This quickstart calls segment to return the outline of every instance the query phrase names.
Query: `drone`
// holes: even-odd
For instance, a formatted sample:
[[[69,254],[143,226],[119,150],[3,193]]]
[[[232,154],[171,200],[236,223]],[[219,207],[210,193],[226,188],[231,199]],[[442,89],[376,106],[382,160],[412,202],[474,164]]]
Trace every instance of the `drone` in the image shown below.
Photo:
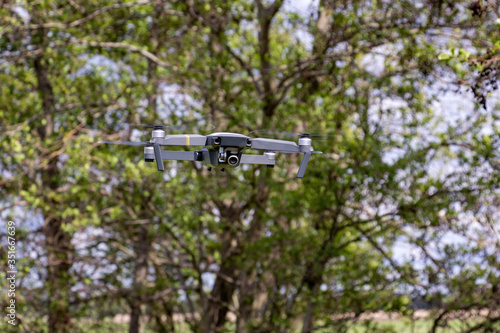
[[[151,140],[144,142],[118,141],[100,141],[100,143],[134,146],[144,146],[144,162],[156,162],[158,171],[165,171],[163,160],[188,161],[198,161],[207,166],[209,171],[213,168],[219,168],[223,171],[228,167],[237,167],[243,164],[249,164],[266,165],[270,168],[274,168],[276,160],[276,153],[298,153],[303,155],[296,178],[303,178],[310,156],[314,153],[322,153],[313,149],[311,135],[307,133],[299,133],[298,143],[291,141],[262,138],[252,138],[242,134],[226,132],[218,132],[207,135],[191,134],[173,134],[166,135],[165,129],[170,126],[158,125],[148,126],[153,128]],[[162,150],[160,146],[201,146],[201,150],[188,151]],[[265,151],[259,155],[242,153],[249,149]]]

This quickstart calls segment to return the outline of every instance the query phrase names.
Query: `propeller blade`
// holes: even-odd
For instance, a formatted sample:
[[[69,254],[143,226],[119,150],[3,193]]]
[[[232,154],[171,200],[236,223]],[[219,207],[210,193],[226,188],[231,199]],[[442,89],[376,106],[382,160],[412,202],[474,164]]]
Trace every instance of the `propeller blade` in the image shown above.
[[[191,120],[181,121],[181,125],[166,125],[161,123],[151,124],[142,124],[122,122],[109,122],[104,125],[109,129],[114,131],[118,130],[122,130],[124,129],[129,130],[135,128],[143,128],[162,129],[167,130],[165,129],[176,130],[186,130],[195,127],[201,127],[205,126],[211,129],[216,129],[212,124],[208,124],[204,123],[204,120],[195,119]]]
[[[263,130],[255,130],[250,132],[249,135],[253,133],[260,135],[264,135],[269,136],[286,138],[291,139],[299,137],[314,137],[316,141],[317,140],[320,139],[325,139],[330,137],[334,137],[334,135],[326,134],[314,133],[310,133],[304,132],[298,133],[282,131],[276,131],[265,129],[261,129]]]
[[[124,130],[129,131],[135,128],[136,129],[144,129],[148,128],[159,129],[181,130],[185,130],[187,126],[183,125],[178,126],[159,124],[152,124],[154,125],[146,124],[138,124],[123,122],[116,122],[114,123],[109,123],[105,124],[105,127],[110,130],[115,131],[119,131]]]
[[[119,145],[136,146],[145,146],[151,144],[150,142],[140,142],[122,141],[100,141],[97,143],[104,144],[114,144]]]
[[[183,130],[187,128],[183,125],[177,126],[166,125],[160,124],[156,124],[152,125],[148,124],[130,124],[131,127],[144,128],[163,129]]]
[[[324,152],[315,150],[311,152],[314,154],[324,154],[322,153]]]

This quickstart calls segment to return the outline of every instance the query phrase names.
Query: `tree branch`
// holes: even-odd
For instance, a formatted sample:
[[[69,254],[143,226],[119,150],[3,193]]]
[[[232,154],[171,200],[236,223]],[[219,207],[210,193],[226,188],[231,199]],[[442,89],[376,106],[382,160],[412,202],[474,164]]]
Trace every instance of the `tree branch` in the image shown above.
[[[76,27],[94,19],[98,16],[106,12],[116,9],[125,8],[129,8],[134,6],[141,5],[149,4],[155,2],[152,0],[140,0],[133,2],[121,3],[117,3],[103,7],[82,18],[69,23],[59,22],[50,22],[38,24],[31,24],[21,27],[23,29],[33,30],[41,28],[57,28],[64,29]],[[171,10],[167,11],[168,14],[178,14],[179,12]]]
[[[87,45],[93,47],[114,48],[118,48],[125,49],[129,51],[138,53],[142,55],[159,66],[166,67],[171,67],[167,63],[161,60],[154,54],[144,49],[137,46],[121,42],[100,42],[81,40],[77,40],[72,42],[74,44],[78,44]]]

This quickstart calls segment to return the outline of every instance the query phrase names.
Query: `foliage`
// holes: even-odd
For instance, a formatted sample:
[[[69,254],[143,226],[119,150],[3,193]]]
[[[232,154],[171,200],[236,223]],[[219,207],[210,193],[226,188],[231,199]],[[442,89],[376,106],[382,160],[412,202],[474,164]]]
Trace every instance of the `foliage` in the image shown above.
[[[147,325],[160,333],[175,330],[174,318],[181,316],[191,331],[285,332],[327,329],[344,332],[365,314],[380,310],[412,316],[412,299],[421,298],[432,308],[433,330],[449,324],[452,312],[497,309],[500,272],[496,208],[499,178],[497,113],[471,106],[454,122],[436,108],[441,70],[455,57],[442,55],[442,39],[459,49],[457,57],[470,57],[463,47],[489,31],[463,1],[336,2],[323,0],[303,14],[283,2],[213,1],[166,2],[161,0],[44,2],[5,4],[0,8],[0,42],[1,182],[5,212],[19,223],[23,269],[30,270],[21,282],[20,318],[26,331],[33,331],[45,314],[49,332],[72,332],[83,319],[103,320],[120,313],[130,313],[130,332],[138,332]],[[313,143],[324,154],[311,160],[304,180],[295,179],[297,156],[279,156],[275,170],[253,166],[214,174],[197,164],[169,162],[163,174],[144,161],[139,150],[98,144],[98,140],[147,139],[147,132],[136,131],[121,123],[150,123],[189,124],[195,121],[216,126],[217,131],[248,133],[255,129],[330,133],[330,139]],[[492,310],[473,330],[481,331],[500,319]],[[408,253],[396,253],[402,243]],[[461,32],[450,38],[449,30]]]
[[[472,45],[465,45],[462,47],[452,47],[449,51],[441,53],[437,58],[445,63],[450,70],[453,77],[453,81],[459,86],[465,86],[468,90],[472,92],[476,100],[483,108],[487,109],[487,99],[498,89],[499,63],[500,58],[498,56],[500,45],[499,33],[500,21],[498,17],[498,4],[487,1],[477,1],[472,3],[469,8],[475,17],[482,18],[484,22],[484,27],[479,32],[476,40],[472,41]]]

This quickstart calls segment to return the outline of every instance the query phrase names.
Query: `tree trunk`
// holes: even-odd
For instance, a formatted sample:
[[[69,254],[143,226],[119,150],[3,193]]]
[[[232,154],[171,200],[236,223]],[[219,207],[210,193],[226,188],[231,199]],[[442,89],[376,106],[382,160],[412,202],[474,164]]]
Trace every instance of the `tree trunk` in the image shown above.
[[[137,241],[135,246],[136,260],[136,264],[134,276],[134,291],[135,295],[132,295],[129,333],[144,333],[146,321],[145,314],[146,310],[145,297],[146,292],[145,288],[147,280],[148,260],[149,253],[151,249],[151,240],[148,234],[148,226],[140,226],[137,237]],[[148,105],[156,116],[157,110],[157,95],[158,91],[157,64],[148,59],[148,66],[147,75],[149,84],[153,86],[152,93],[147,95]],[[158,16],[161,11],[161,1],[156,1],[154,5],[154,12],[152,16],[152,23],[150,40],[152,44],[152,51],[156,52],[158,45]]]
[[[48,305],[48,327],[50,333],[70,332],[71,324],[71,317],[69,311],[69,304],[70,282],[69,270],[71,266],[69,262],[69,253],[71,250],[71,237],[61,229],[62,224],[62,220],[58,218],[49,218],[46,219],[43,229],[43,233],[45,237],[45,244],[47,252],[47,281],[49,294]]]
[[[220,329],[225,325],[227,312],[229,311],[228,306],[230,303],[236,286],[235,283],[238,272],[237,267],[238,245],[234,236],[229,227],[224,228],[222,243],[224,247],[221,252],[222,258],[221,263],[221,267],[217,276],[209,299],[205,309],[205,314],[202,332],[207,333],[215,332]],[[233,219],[229,219],[231,222]]]
[[[148,259],[150,248],[150,240],[147,226],[140,226],[138,231],[135,249],[136,257],[136,265],[134,275],[133,293],[130,304],[131,306],[131,311],[129,333],[143,333],[145,330],[145,309],[146,307],[144,303],[145,290],[147,279]]]
[[[62,226],[64,221],[61,217],[49,215],[59,211],[58,203],[54,201],[49,202],[50,207],[49,212],[45,216],[45,220],[42,232],[45,238],[45,244],[47,252],[48,317],[48,326],[49,332],[70,332],[71,324],[71,317],[69,311],[69,307],[70,281],[69,270],[71,266],[69,255],[71,251],[71,236],[62,230]],[[52,135],[53,127],[53,116],[55,112],[53,89],[48,77],[48,70],[42,54],[34,59],[34,68],[37,80],[37,89],[41,99],[43,112],[45,113],[45,124],[36,129],[42,143]],[[43,187],[53,191],[57,190],[59,183],[59,171],[57,165],[58,157],[52,157],[44,168],[40,170]],[[38,31],[38,37],[43,36],[43,31]]]
[[[313,316],[315,306],[314,301],[313,302],[315,292],[312,289],[308,298],[306,311],[304,315],[302,330],[301,332],[304,333],[311,333],[313,328],[313,324],[314,314]]]
[[[256,266],[254,262],[250,262],[245,268],[240,277],[239,300],[239,314],[237,324],[238,332],[248,332],[248,324],[252,318],[253,313],[254,301],[257,293],[261,298],[266,296],[262,295],[263,291],[257,287],[258,283]],[[257,185],[256,191],[255,204],[263,213],[266,209],[269,195],[269,185],[267,179],[269,179],[272,170],[265,168],[261,170],[261,176]],[[245,241],[248,244],[252,244],[258,241],[262,236],[262,231],[264,224],[262,214],[256,213],[253,218],[248,229]],[[264,122],[270,121],[267,117],[263,116]]]
[[[240,299],[239,314],[237,322],[237,332],[242,333],[251,332],[253,327],[260,326],[265,318],[262,317],[265,307],[269,300],[268,286],[273,286],[275,282],[273,272],[269,271],[264,271],[261,276],[258,276],[255,268],[251,270],[246,270],[240,279]]]
[[[248,332],[248,324],[250,320],[252,312],[253,294],[255,291],[254,287],[256,283],[256,269],[250,270],[245,270],[242,274],[241,278],[239,303],[239,314],[237,322],[237,332],[242,333]]]
[[[307,303],[307,308],[304,316],[302,329],[302,333],[308,333],[312,332],[314,321],[314,310],[316,305],[314,301],[317,292],[322,281],[322,276],[325,266],[327,260],[323,259],[319,262],[309,262],[307,265],[305,274],[303,278],[303,283],[308,286]],[[319,255],[324,256],[324,252],[320,251]]]

